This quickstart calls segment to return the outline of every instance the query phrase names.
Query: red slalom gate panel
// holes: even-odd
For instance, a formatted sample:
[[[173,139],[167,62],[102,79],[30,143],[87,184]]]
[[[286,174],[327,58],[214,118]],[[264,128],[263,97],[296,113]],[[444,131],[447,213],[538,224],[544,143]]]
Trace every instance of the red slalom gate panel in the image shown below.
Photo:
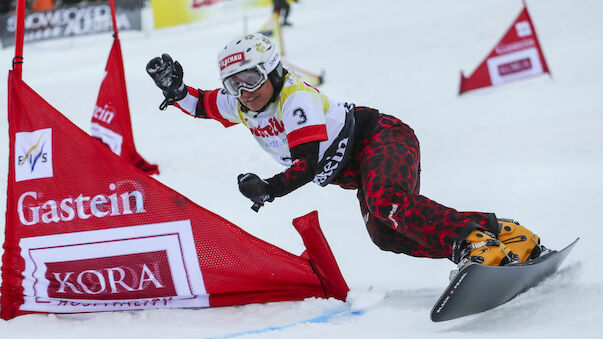
[[[32,312],[69,313],[162,308],[205,307],[322,297],[346,298],[348,289],[319,227],[316,212],[294,220],[308,251],[300,256],[294,255],[252,236],[223,218],[201,207],[147,175],[75,126],[22,81],[19,73],[9,70],[8,93],[8,110],[10,147],[4,253],[2,263],[2,276],[0,317],[6,319]]]
[[[158,166],[150,163],[140,156],[135,148],[129,109],[128,99],[121,48],[116,20],[116,13],[114,0],[109,0],[111,11],[114,36],[114,41],[109,55],[97,101],[91,121],[91,135],[107,145],[112,151],[144,172],[150,175],[159,173]]]
[[[121,51],[120,40],[116,37],[114,41],[110,52],[96,105],[94,109],[91,121],[91,135],[98,139],[110,148],[115,154],[119,155],[125,160],[149,175],[154,174],[159,174],[158,166],[147,162],[137,151],[135,147],[132,129],[123,64],[123,60]]]
[[[518,80],[550,72],[545,59],[531,19],[525,6],[520,14],[503,37],[485,59],[469,77],[465,77],[461,71],[461,80],[459,94],[475,89],[487,87]]]

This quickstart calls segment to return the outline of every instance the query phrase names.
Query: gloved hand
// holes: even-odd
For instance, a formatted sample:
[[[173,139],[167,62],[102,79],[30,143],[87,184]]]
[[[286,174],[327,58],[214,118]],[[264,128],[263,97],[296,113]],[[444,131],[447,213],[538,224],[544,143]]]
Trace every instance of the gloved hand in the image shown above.
[[[270,202],[274,200],[270,193],[270,188],[268,183],[260,178],[256,174],[250,173],[240,174],[237,178],[238,183],[240,192],[246,197],[255,203],[252,207],[252,209],[257,212],[262,205],[267,201]]]
[[[188,90],[187,89],[183,82],[183,70],[179,62],[173,62],[172,58],[167,54],[164,54],[160,57],[156,57],[150,60],[146,66],[146,70],[156,84],[163,92],[165,99],[160,106],[160,110],[164,110],[169,105],[173,104],[186,96]]]

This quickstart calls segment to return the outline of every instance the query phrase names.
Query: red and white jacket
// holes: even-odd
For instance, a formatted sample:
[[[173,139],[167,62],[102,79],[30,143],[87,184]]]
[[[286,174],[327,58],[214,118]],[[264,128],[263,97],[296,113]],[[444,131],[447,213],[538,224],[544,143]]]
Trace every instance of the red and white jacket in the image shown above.
[[[277,98],[262,112],[245,111],[240,102],[222,89],[203,91],[188,87],[188,95],[174,105],[191,116],[215,119],[227,127],[240,123],[245,125],[262,148],[278,162],[287,167],[292,167],[294,160],[289,149],[299,145],[315,141],[319,141],[318,166],[313,181],[323,186],[329,183],[343,165],[343,160],[352,146],[351,139],[353,132],[353,105],[341,103],[330,100],[316,89],[290,73],[285,76],[284,85]]]

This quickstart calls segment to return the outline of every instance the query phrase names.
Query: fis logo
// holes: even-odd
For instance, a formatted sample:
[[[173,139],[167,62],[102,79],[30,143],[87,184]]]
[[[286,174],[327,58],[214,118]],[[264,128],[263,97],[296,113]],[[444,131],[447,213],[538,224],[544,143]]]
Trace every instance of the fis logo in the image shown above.
[[[18,132],[15,136],[15,181],[21,181],[40,178],[53,177],[52,154],[52,129],[48,128],[30,132]]]

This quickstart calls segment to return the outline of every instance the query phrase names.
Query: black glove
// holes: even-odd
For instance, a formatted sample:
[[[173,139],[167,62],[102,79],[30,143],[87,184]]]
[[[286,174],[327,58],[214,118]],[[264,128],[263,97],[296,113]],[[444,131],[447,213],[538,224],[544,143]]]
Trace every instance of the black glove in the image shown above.
[[[160,106],[160,110],[164,110],[169,105],[171,105],[185,97],[188,91],[183,82],[183,70],[179,62],[173,62],[172,58],[167,54],[164,54],[160,57],[156,57],[150,60],[146,66],[146,70],[156,84],[163,92],[165,99]]]
[[[252,209],[257,212],[262,205],[267,201],[270,202],[274,200],[274,197],[271,196],[269,184],[264,180],[260,179],[256,174],[250,173],[241,174],[237,177],[239,189],[242,194],[249,199],[254,202]]]

